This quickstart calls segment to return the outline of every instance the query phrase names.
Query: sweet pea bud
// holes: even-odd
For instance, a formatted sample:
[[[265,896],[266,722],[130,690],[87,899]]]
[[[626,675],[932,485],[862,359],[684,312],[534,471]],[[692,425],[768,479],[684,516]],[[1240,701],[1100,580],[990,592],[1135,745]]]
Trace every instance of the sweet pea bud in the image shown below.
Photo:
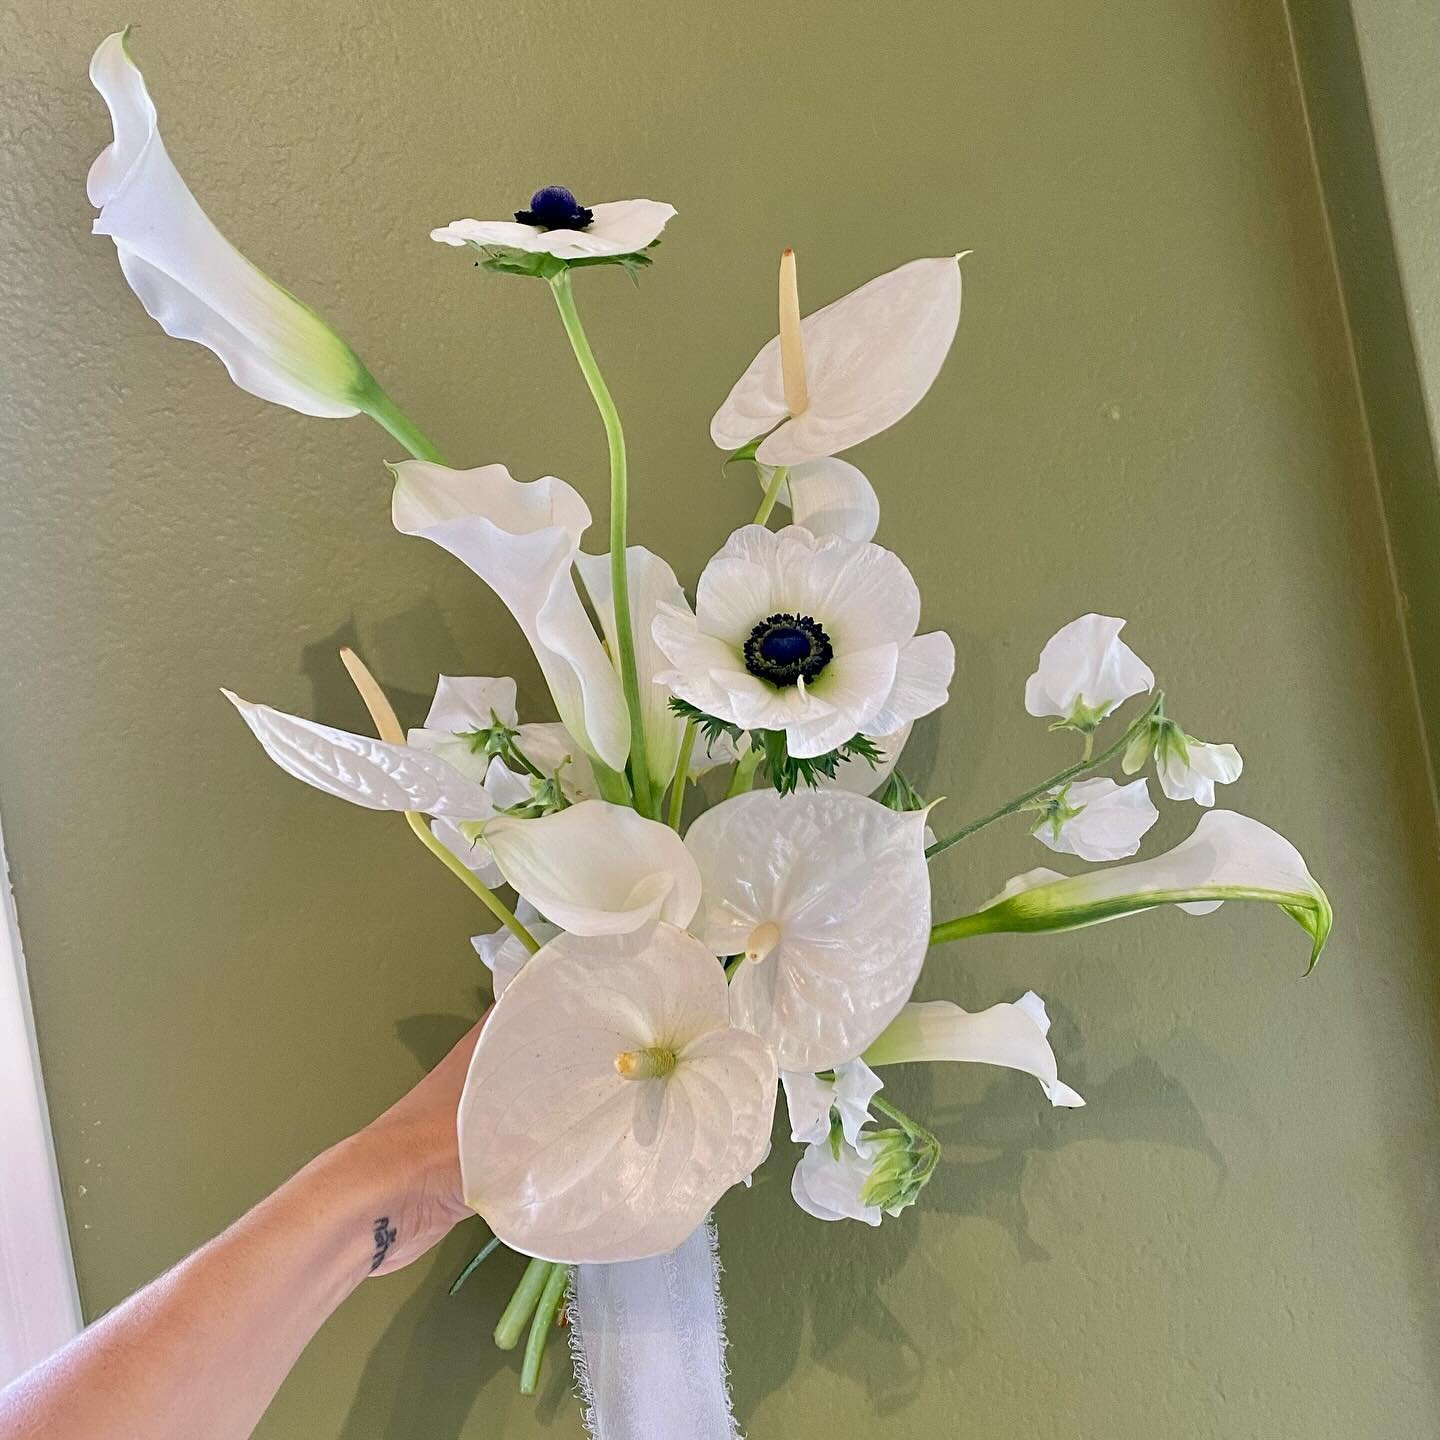
[[[918,1127],[910,1129],[888,1129],[876,1132],[861,1132],[868,1147],[866,1153],[873,1163],[860,1195],[862,1204],[877,1206],[893,1216],[913,1204],[933,1174],[939,1160],[940,1146],[936,1137]]]

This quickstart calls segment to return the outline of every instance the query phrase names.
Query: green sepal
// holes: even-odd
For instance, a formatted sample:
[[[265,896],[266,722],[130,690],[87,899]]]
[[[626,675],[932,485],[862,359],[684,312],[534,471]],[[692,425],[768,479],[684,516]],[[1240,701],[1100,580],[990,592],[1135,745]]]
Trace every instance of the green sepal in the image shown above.
[[[902,812],[913,812],[927,809],[927,803],[897,768],[891,774],[878,798],[880,803],[893,811]]]

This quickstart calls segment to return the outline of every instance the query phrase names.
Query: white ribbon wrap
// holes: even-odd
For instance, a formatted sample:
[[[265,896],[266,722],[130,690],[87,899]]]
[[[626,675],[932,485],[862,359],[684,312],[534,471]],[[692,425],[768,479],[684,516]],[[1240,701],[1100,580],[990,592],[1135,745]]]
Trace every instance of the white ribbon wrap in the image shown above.
[[[742,1440],[731,1409],[716,1235],[710,1220],[673,1252],[647,1260],[576,1267],[571,1300],[571,1349],[587,1427],[593,1440]]]

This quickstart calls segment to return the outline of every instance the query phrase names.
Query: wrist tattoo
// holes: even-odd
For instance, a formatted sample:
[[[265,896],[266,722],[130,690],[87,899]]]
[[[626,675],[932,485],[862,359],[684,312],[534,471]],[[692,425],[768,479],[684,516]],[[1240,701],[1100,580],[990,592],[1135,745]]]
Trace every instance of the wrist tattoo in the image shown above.
[[[370,1273],[376,1271],[384,1261],[391,1247],[395,1243],[397,1236],[397,1229],[391,1226],[389,1216],[380,1216],[373,1223],[373,1240],[374,1248],[372,1260],[369,1269]]]

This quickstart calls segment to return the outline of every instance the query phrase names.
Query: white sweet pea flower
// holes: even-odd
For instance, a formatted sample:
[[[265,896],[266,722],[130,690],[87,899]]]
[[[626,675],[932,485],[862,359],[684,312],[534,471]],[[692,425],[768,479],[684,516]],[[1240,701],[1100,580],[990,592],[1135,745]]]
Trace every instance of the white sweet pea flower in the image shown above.
[[[879,1205],[866,1203],[862,1197],[870,1178],[873,1162],[871,1145],[862,1138],[858,1146],[847,1141],[834,1144],[827,1140],[808,1145],[792,1176],[792,1196],[801,1209],[815,1218],[826,1221],[853,1219],[874,1227],[882,1223],[883,1213]],[[889,1213],[898,1215],[900,1207],[894,1207]]]
[[[630,254],[642,251],[654,242],[677,211],[671,205],[646,199],[606,202],[589,207],[580,206],[571,192],[562,186],[543,187],[532,196],[528,209],[516,212],[513,220],[483,221],[463,218],[431,231],[431,239],[452,246],[470,245],[480,249],[501,248],[548,255],[563,260]]]
[[[1091,862],[1113,861],[1135,854],[1144,836],[1158,819],[1158,811],[1150,800],[1147,783],[1143,778],[1123,787],[1104,777],[1077,781],[1044,798],[1044,809],[1031,830],[1037,840],[1055,852],[1072,854]]]
[[[778,492],[776,503],[790,509],[793,523],[818,536],[831,535],[862,543],[873,540],[879,524],[879,501],[871,482],[856,466],[839,458],[828,457],[791,466]],[[768,466],[759,468],[762,490],[769,482]]]
[[[776,532],[754,524],[737,530],[707,565],[698,583],[696,611],[661,603],[653,636],[673,667],[655,678],[700,710],[749,730],[784,731],[790,756],[811,758],[838,748],[859,733],[887,734],[945,704],[954,667],[954,645],[941,631],[915,636],[920,614],[919,593],[906,567],[889,550],[832,536],[820,538],[795,525]]]
[[[852,1061],[877,1037],[909,997],[924,960],[929,937],[930,887],[924,848],[925,812],[894,812],[866,798],[841,791],[808,791],[785,797],[765,789],[726,801],[695,820],[685,839],[703,882],[703,898],[692,929],[717,956],[745,956],[729,984],[734,1022],[771,1043],[784,1070],[815,1072]]]
[[[1242,773],[1243,761],[1234,744],[1207,744],[1187,734],[1173,721],[1162,716],[1155,719],[1147,730],[1138,735],[1127,748],[1122,765],[1127,773],[1137,773],[1152,749],[1162,790],[1171,800],[1193,800],[1207,809],[1215,804],[1215,785],[1233,783]]]
[[[428,462],[408,461],[396,466],[391,518],[399,532],[429,538],[473,569],[508,606],[534,651],[562,721],[579,746],[614,770],[623,769],[629,749],[629,721],[619,680],[582,605],[572,574],[582,535],[591,522],[590,511],[574,488],[551,476],[527,483],[516,482],[502,464],[461,471]]]
[[[733,451],[764,435],[755,457],[764,465],[794,465],[833,456],[888,428],[911,410],[931,387],[950,348],[959,320],[961,301],[959,256],[916,260],[878,277],[798,322],[798,347],[789,336],[791,352],[803,354],[804,401],[787,397],[779,334],[760,350],[711,421],[711,438],[722,450]]]
[[[508,985],[480,1035],[460,1103],[458,1123],[464,1197],[506,1244],[523,1253],[562,1263],[607,1263],[642,1258],[672,1250],[694,1231],[720,1196],[761,1164],[769,1144],[777,1075],[774,1056],[757,1037],[730,1027],[724,973],[701,943],[663,922],[627,935],[593,938],[562,935],[546,944]]]
[[[515,681],[508,677],[454,677],[441,675],[423,726],[408,730],[406,740],[410,745],[437,755],[462,773],[484,782],[492,765],[493,754],[475,744],[472,737],[498,724],[512,729],[518,724]]]
[[[498,1000],[510,984],[532,957],[532,953],[507,926],[502,926],[497,930],[472,937],[471,942],[477,954],[491,972],[494,998]],[[535,908],[522,898],[515,908],[516,918],[542,946],[561,933],[559,927],[543,919]]]
[[[808,1072],[782,1071],[780,1076],[786,1099],[792,1140],[810,1145],[827,1140],[832,1128],[832,1110],[837,1114],[844,1139],[852,1146],[857,1144],[862,1127],[872,1121],[870,1102],[884,1083],[863,1060],[857,1059],[835,1068],[830,1079]]]
[[[90,64],[90,79],[110,110],[115,137],[91,166],[87,184],[89,199],[100,211],[92,230],[113,239],[124,276],[150,315],[171,336],[196,342],[216,353],[237,385],[258,397],[317,417],[347,417],[369,408],[379,391],[360,360],[320,317],[254,266],[222,236],[199,206],[168,155],[158,130],[157,115],[141,74],[129,56],[125,31],[102,40]]]
[[[1025,689],[1025,708],[1030,715],[1060,717],[1054,728],[1068,727],[1090,732],[1117,706],[1131,696],[1153,690],[1154,674],[1118,636],[1126,623],[1123,619],[1090,613],[1066,625],[1045,643],[1036,671],[1028,678]]]

